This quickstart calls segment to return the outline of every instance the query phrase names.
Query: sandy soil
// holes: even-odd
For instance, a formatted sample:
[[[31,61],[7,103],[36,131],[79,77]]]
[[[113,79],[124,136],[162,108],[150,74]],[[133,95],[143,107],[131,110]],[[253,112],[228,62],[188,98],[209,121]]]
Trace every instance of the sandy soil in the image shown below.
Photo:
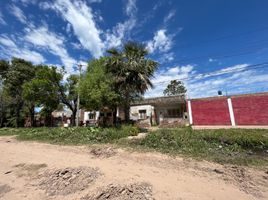
[[[157,153],[152,153],[130,152],[125,150],[104,146],[106,147],[99,146],[95,151],[90,147],[83,146],[75,147],[54,145],[32,142],[20,142],[12,137],[0,137],[0,199],[6,200],[29,199],[47,200],[54,199],[66,200],[77,199],[146,199],[173,200],[214,199],[221,200],[264,199],[268,199],[268,168],[261,170],[231,166],[224,166],[203,161],[195,161],[178,157],[174,158]],[[54,186],[59,188],[55,193]],[[108,191],[114,194],[106,194],[105,191]]]

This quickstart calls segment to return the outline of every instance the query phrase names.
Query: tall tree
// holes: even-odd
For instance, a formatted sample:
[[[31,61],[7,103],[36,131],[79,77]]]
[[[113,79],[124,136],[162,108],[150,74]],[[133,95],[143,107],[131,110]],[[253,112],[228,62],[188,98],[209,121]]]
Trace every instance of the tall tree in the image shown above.
[[[4,123],[5,119],[6,121],[6,116],[8,108],[8,102],[9,102],[7,98],[8,98],[8,96],[5,92],[3,86],[4,86],[3,84],[10,65],[9,64],[8,62],[4,60],[0,60],[0,127],[3,127]]]
[[[110,55],[109,59],[107,63],[107,68],[109,72],[113,75],[115,85],[119,94],[120,94],[123,100],[124,111],[125,115],[125,120],[128,122],[130,118],[129,113],[130,108],[130,104],[137,96],[142,95],[150,88],[154,86],[151,81],[150,81],[157,67],[158,63],[150,59],[146,58],[148,51],[144,45],[134,42],[129,42],[124,45],[122,50],[118,50],[114,48],[107,51]]]
[[[23,121],[21,117],[21,112],[24,105],[24,100],[22,94],[22,88],[23,84],[29,81],[33,78],[35,74],[35,70],[34,67],[31,62],[26,61],[22,59],[17,58],[13,58],[5,76],[4,85],[4,90],[6,90],[8,95],[11,97],[14,103],[13,107],[15,115],[15,123],[16,127],[22,125]]]
[[[41,112],[45,117],[46,125],[51,127],[52,123],[51,118],[51,114],[58,106],[60,102],[59,95],[58,83],[62,80],[62,74],[58,72],[56,67],[52,67],[44,65],[40,65],[36,67],[36,74],[34,78],[30,81],[25,83],[23,86],[23,96],[26,101],[31,105],[42,107],[42,112]]]
[[[187,90],[184,85],[183,82],[176,80],[172,80],[167,86],[165,90],[164,89],[163,94],[169,96],[180,95],[184,96],[187,91]]]
[[[1,77],[0,81],[4,80],[6,77],[6,75],[10,67],[10,66],[9,62],[4,60],[0,60],[0,77]]]
[[[99,110],[103,108],[104,107],[108,107],[112,109],[118,105],[118,102],[119,96],[116,91],[114,87],[113,81],[112,74],[106,70],[106,65],[107,58],[101,58],[99,59],[93,60],[88,63],[88,67],[86,72],[81,81],[80,87],[81,99],[84,103],[84,105],[87,109],[92,110]]]
[[[79,76],[77,75],[70,75],[67,79],[65,83],[57,82],[59,91],[59,96],[61,103],[62,103],[68,107],[72,112],[72,119],[71,121],[72,125],[75,125],[75,120],[77,112],[77,108],[78,92],[78,88]]]

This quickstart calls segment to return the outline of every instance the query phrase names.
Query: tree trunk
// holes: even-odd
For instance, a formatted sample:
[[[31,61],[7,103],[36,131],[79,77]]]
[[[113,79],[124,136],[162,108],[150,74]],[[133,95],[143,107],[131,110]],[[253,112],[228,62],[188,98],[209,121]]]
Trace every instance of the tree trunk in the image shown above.
[[[35,109],[34,105],[32,105],[29,107],[30,119],[31,127],[35,127],[35,112],[34,107]]]
[[[125,122],[128,123],[130,122],[130,112],[129,114],[130,110],[130,104],[129,93],[130,92],[126,91],[125,96],[124,111],[125,118]]]
[[[1,113],[0,120],[0,127],[4,127],[3,126],[5,115],[5,110],[3,109],[5,109],[3,104],[2,95],[1,98],[1,103],[0,101],[1,105],[1,111],[0,115]]]
[[[112,109],[113,121],[113,126],[116,125],[117,125],[117,107],[115,107]]]
[[[1,108],[0,113],[1,111],[0,116],[0,127],[4,126],[3,125],[4,112],[3,99],[2,95],[0,96],[1,100],[0,98],[1,102],[0,100],[1,107],[0,110]]]
[[[130,122],[130,112],[129,114],[130,110],[130,107],[128,103],[127,102],[124,106],[124,112],[125,118],[125,122],[128,123]]]
[[[45,126],[48,127],[52,127],[53,125],[53,117],[51,113],[54,111],[48,111],[45,115]]]
[[[17,129],[20,125],[20,109],[21,111],[20,107],[22,106],[18,105],[17,104],[16,111],[16,115],[15,113],[16,119],[16,124],[15,125]]]
[[[4,113],[1,113],[0,120],[0,128],[3,127],[4,117]]]
[[[76,122],[75,121],[76,119],[77,109],[72,109],[71,123],[72,126],[75,126]]]

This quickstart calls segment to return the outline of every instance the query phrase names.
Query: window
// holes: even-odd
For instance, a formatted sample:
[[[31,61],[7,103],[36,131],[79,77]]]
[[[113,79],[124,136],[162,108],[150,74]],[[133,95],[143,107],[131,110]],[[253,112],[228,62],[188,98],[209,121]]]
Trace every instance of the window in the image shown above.
[[[139,119],[146,119],[147,118],[146,111],[147,110],[139,110]]]
[[[167,112],[167,116],[165,117],[173,118],[182,117],[181,114],[180,109],[168,109]]]
[[[94,113],[90,113],[88,114],[89,118],[90,119],[94,119],[95,118],[95,114]]]

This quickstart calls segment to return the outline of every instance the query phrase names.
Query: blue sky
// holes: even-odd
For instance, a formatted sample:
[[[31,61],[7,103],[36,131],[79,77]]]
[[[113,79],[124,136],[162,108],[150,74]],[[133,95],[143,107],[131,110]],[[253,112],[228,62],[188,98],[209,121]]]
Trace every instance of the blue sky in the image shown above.
[[[77,73],[73,68],[78,62],[86,65],[86,61],[105,55],[105,51],[111,47],[119,47],[126,41],[136,41],[144,43],[150,52],[150,58],[157,60],[160,64],[153,80],[155,87],[146,93],[145,97],[162,96],[163,91],[170,80],[177,79],[183,80],[188,90],[188,96],[191,98],[209,96],[216,96],[218,89],[229,95],[234,94],[268,91],[268,65],[251,66],[253,65],[268,62],[268,14],[267,10],[268,1],[264,0],[255,1],[251,0],[172,0],[75,0],[54,0],[49,1],[27,0],[0,0],[0,59],[9,59],[13,57],[20,57],[31,61],[36,64],[45,63],[59,66],[64,65],[69,73]]]

